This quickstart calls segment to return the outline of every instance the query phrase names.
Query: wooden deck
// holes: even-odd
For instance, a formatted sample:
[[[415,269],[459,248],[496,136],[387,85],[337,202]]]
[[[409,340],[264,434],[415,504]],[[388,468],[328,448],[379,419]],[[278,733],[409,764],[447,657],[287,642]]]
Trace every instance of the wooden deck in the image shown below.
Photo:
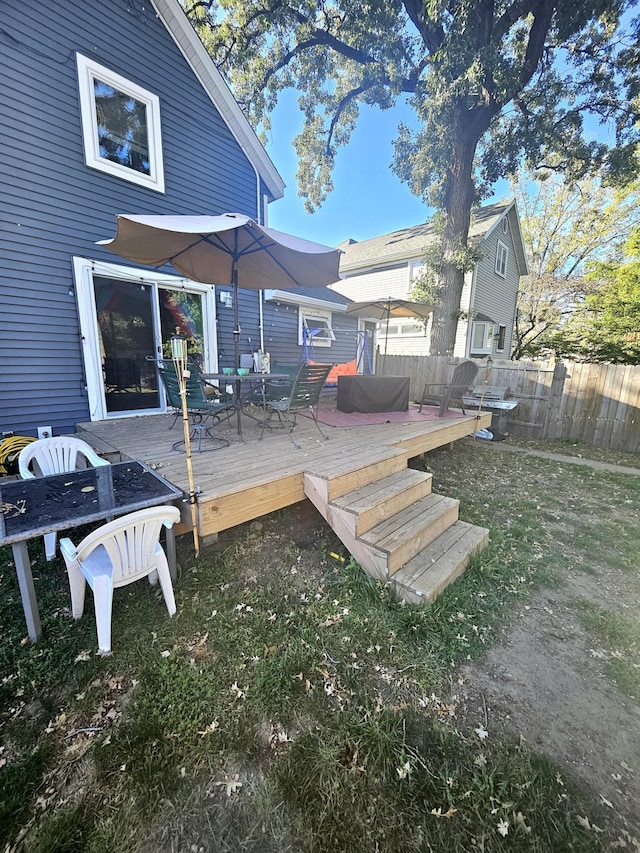
[[[435,409],[424,408],[431,416],[421,422],[380,424],[354,427],[321,427],[329,440],[323,440],[311,419],[300,417],[294,434],[301,448],[296,448],[288,435],[281,430],[265,431],[264,440],[259,440],[260,430],[255,422],[243,416],[244,441],[236,434],[234,421],[216,428],[215,434],[230,440],[229,447],[192,453],[195,484],[198,491],[198,524],[201,537],[206,537],[305,499],[305,475],[321,476],[337,483],[342,494],[372,481],[378,468],[382,473],[391,463],[398,469],[405,468],[408,459],[456,440],[490,425],[490,414],[437,419]],[[188,483],[185,453],[172,450],[172,444],[182,437],[182,424],[179,419],[171,430],[172,415],[129,417],[78,425],[78,435],[111,460],[136,458],[152,466],[166,479],[188,492]],[[191,525],[189,507],[182,507],[182,526],[177,532],[185,532]]]

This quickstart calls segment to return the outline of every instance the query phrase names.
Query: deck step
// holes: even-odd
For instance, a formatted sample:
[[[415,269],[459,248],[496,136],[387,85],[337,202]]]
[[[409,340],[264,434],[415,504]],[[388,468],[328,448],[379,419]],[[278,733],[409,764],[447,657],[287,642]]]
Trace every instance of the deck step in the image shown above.
[[[472,556],[486,547],[489,537],[489,530],[461,521],[457,521],[408,562],[392,577],[391,581],[399,597],[409,603],[431,604],[445,588],[464,572]]]
[[[394,574],[448,528],[458,520],[459,500],[435,494],[430,494],[376,525],[358,538],[367,547],[385,555],[387,578]]]
[[[405,468],[374,482],[361,487],[331,501],[331,507],[353,515],[352,521],[354,534],[359,537],[390,516],[406,508],[418,500],[430,494],[432,475],[418,470]]]
[[[313,479],[316,488],[323,501],[327,503],[357,489],[375,482],[392,474],[407,470],[407,453],[395,448],[364,448],[359,452],[353,452],[343,457],[327,459],[306,470],[304,477]]]

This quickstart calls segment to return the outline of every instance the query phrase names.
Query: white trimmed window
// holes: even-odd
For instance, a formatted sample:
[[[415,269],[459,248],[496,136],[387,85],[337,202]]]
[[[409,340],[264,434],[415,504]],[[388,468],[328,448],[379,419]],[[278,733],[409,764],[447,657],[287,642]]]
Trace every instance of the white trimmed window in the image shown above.
[[[388,328],[384,321],[378,324],[378,335],[385,337],[426,336],[425,327],[423,323],[413,320],[407,321],[393,321],[388,324]]]
[[[472,328],[470,352],[474,354],[487,354],[492,352],[492,347],[494,331],[494,324],[486,322],[473,322]]]
[[[506,340],[506,325],[499,325],[497,335],[496,350],[499,352],[504,352],[505,348]]]
[[[497,244],[495,268],[495,272],[502,277],[506,276],[507,265],[509,250],[505,244],[498,240]]]
[[[301,347],[305,342],[308,346],[313,346],[330,347],[335,338],[331,325],[331,312],[315,309],[309,309],[299,308],[299,326],[298,343]]]
[[[76,53],[85,158],[86,165],[159,192],[164,192],[164,181],[159,98],[155,95],[94,61]]]
[[[410,265],[410,280],[413,281],[422,273],[424,264],[420,259],[419,261],[412,261]]]

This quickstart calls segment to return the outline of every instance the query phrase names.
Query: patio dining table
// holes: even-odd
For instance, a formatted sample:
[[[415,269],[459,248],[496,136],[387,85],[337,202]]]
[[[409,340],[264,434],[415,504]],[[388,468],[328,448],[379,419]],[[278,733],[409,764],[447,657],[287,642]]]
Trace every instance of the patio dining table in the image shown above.
[[[142,462],[134,460],[66,473],[0,483],[0,546],[11,545],[29,637],[32,642],[38,641],[42,633],[27,545],[28,540],[48,533],[61,531],[157,505],[172,503],[183,497],[183,491],[166,480]],[[167,555],[171,574],[175,580],[176,557],[174,532],[170,528],[166,532]]]
[[[236,373],[231,374],[219,373],[208,373],[202,374],[202,378],[207,381],[218,381],[223,383],[232,385],[233,391],[233,404],[236,411],[237,431],[238,435],[243,436],[242,421],[242,383],[259,381],[261,386],[262,394],[264,400],[266,383],[272,380],[291,380],[290,374],[280,373],[251,373],[244,375]]]

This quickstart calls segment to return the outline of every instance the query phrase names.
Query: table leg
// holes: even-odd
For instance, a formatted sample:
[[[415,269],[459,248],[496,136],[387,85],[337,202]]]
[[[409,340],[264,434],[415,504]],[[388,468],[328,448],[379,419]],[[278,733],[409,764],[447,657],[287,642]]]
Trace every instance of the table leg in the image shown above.
[[[31,568],[26,540],[12,544],[13,555],[29,637],[32,642],[36,642],[41,637],[42,633]]]
[[[175,534],[172,528],[167,528],[166,531],[165,543],[167,560],[172,581],[176,581],[176,567],[177,563],[176,556],[176,545]]]
[[[236,409],[237,425],[237,433],[243,438],[243,433],[241,417],[242,416],[241,407],[241,382],[237,380],[234,384],[234,401]]]

